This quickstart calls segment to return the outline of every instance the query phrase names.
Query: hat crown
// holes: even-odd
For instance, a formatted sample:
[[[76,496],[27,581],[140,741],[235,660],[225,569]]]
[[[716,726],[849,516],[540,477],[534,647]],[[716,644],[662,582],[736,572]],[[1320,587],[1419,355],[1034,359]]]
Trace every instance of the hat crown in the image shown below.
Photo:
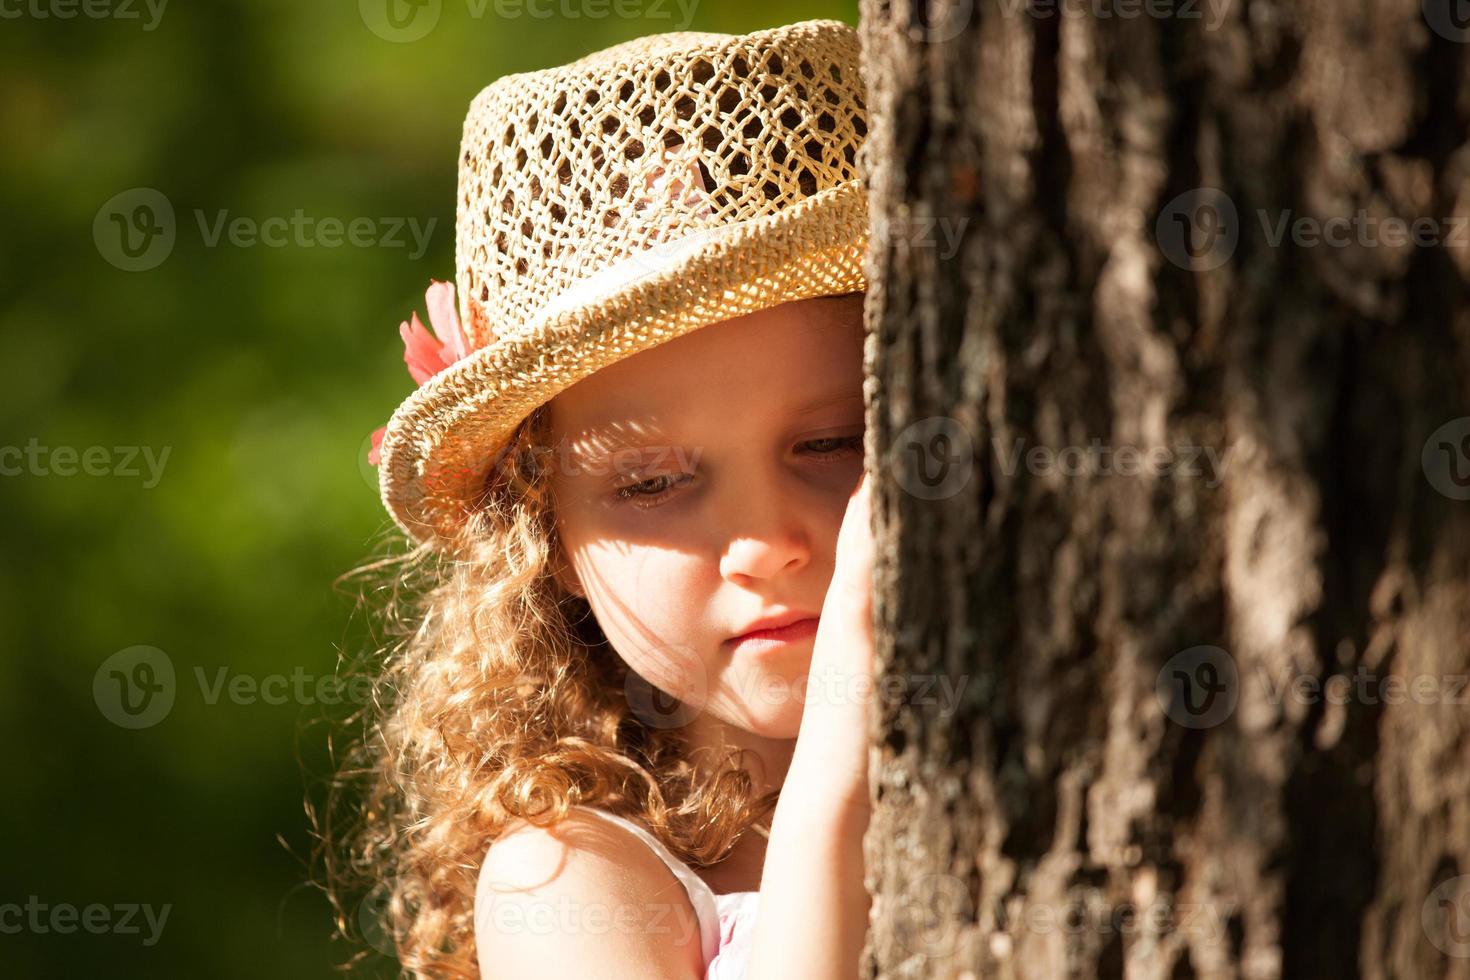
[[[697,231],[775,214],[859,177],[858,154],[867,130],[858,34],[838,21],[810,21],[742,36],[678,31],[625,42],[557,68],[506,76],[486,87],[470,105],[461,143],[456,250],[459,295],[467,337],[473,349],[525,334],[564,292],[611,266],[633,263],[649,275],[657,271],[660,250]]]

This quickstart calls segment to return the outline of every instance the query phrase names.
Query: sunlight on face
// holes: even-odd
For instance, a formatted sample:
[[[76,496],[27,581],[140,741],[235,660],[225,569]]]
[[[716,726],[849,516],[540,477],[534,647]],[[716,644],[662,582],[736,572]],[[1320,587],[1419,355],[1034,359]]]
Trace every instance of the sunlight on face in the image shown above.
[[[837,535],[847,502],[861,475],[864,414],[862,395],[863,324],[861,295],[794,302],[708,326],[605,368],[558,395],[551,403],[553,494],[557,528],[576,580],[609,642],[629,666],[652,685],[747,731],[780,739],[797,736],[812,639],[756,653],[727,643],[757,619],[791,610],[818,615],[833,571]]]

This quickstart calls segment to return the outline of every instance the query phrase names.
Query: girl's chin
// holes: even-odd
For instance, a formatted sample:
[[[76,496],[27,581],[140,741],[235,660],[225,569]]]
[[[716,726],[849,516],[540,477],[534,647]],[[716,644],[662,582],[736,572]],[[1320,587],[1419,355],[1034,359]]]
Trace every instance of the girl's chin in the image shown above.
[[[794,740],[798,735],[804,706],[800,702],[777,704],[747,701],[742,706],[740,722],[735,722],[742,730],[762,738]]]

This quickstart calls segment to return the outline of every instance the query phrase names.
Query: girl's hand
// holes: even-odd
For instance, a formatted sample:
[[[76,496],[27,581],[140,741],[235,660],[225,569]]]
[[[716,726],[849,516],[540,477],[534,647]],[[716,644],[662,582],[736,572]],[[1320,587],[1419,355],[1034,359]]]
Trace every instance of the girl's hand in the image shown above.
[[[847,812],[866,810],[867,801],[868,715],[875,688],[873,681],[872,577],[873,551],[869,485],[864,474],[848,503],[838,537],[833,574],[824,601],[815,639],[805,707],[791,766],[804,777],[822,781],[830,802]]]
[[[872,539],[870,489],[865,470],[854,492],[850,498],[838,536],[833,577],[825,600],[822,614],[824,621],[829,610],[847,625],[848,638],[855,643],[856,652],[867,654],[862,658],[867,675],[872,676],[872,603],[871,588],[874,545]],[[857,663],[859,658],[853,658],[850,663]]]
[[[864,837],[870,817],[867,770],[869,752],[868,717],[873,697],[873,671],[871,577],[873,558],[868,487],[865,474],[849,501],[838,536],[834,568],[816,633],[807,697],[793,754],[773,820],[760,887],[760,902],[748,975],[758,977],[856,977],[872,904],[864,886]]]

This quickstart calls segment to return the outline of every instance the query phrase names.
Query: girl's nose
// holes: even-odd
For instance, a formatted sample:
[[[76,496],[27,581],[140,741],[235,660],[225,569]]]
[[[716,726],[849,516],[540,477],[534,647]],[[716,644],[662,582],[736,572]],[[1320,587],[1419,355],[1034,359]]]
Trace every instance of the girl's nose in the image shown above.
[[[782,500],[779,495],[762,493],[747,499],[731,517],[729,525],[733,530],[728,538],[720,563],[721,574],[725,579],[747,585],[753,580],[766,580],[801,570],[811,559],[811,538],[796,504]]]

